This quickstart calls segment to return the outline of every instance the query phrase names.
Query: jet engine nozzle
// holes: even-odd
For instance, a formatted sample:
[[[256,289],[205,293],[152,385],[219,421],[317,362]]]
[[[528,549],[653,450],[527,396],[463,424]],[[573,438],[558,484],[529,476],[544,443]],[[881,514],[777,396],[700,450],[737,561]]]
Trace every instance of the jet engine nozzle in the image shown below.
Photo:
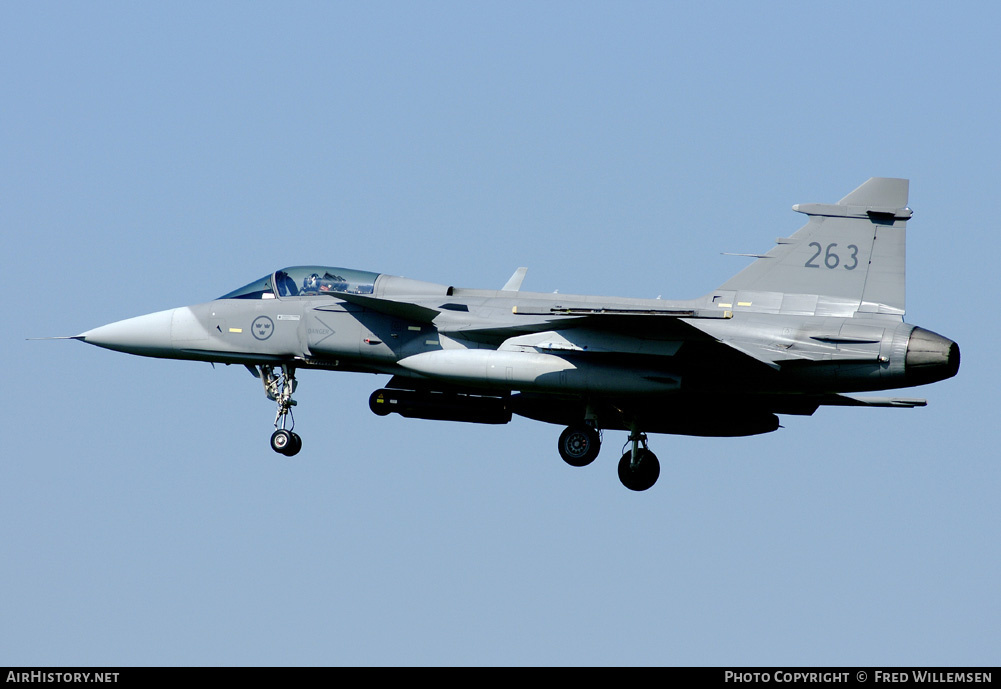
[[[927,384],[955,376],[960,367],[960,350],[957,343],[933,332],[916,326],[909,336],[905,359],[905,378],[907,383],[911,385]]]

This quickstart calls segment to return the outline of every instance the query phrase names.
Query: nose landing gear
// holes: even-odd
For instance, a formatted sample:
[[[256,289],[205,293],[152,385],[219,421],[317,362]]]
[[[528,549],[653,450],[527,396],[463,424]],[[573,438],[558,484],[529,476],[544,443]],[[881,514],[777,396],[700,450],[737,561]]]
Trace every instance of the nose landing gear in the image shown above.
[[[297,434],[289,430],[283,428],[277,430],[272,434],[270,443],[273,450],[278,453],[291,457],[298,453],[301,448],[301,437]]]
[[[299,435],[293,432],[294,420],[291,409],[297,403],[291,398],[297,386],[294,367],[287,365],[281,365],[279,374],[272,365],[263,365],[258,367],[259,375],[263,383],[267,397],[272,400],[277,402],[277,410],[274,424],[275,430],[270,439],[271,448],[276,452],[289,457],[296,455],[302,447],[302,441]]]

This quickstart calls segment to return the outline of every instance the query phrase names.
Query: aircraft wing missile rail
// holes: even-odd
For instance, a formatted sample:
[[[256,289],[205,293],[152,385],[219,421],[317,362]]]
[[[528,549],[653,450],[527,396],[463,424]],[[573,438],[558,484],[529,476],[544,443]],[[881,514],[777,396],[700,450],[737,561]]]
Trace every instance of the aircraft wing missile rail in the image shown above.
[[[598,456],[604,431],[627,431],[627,449],[618,461],[618,479],[632,491],[652,488],[660,474],[660,461],[647,445],[648,432],[729,438],[772,432],[781,427],[778,414],[810,415],[823,406],[857,407],[860,415],[873,408],[923,408],[924,398],[858,397],[847,393],[897,389],[937,382],[958,374],[960,347],[948,338],[905,322],[905,245],[909,184],[906,179],[872,177],[836,203],[799,203],[792,208],[808,217],[806,224],[764,253],[743,253],[751,262],[724,284],[696,299],[670,300],[522,292],[527,270],[519,267],[501,289],[462,288],[362,270],[314,265],[281,268],[213,300],[114,322],[70,338],[113,350],[144,356],[243,365],[258,378],[276,409],[271,448],[289,458],[303,449],[292,416],[297,370],[338,371],[392,376],[368,401],[376,415],[504,425],[515,415],[565,427],[556,443],[561,458],[572,467],[588,466]]]

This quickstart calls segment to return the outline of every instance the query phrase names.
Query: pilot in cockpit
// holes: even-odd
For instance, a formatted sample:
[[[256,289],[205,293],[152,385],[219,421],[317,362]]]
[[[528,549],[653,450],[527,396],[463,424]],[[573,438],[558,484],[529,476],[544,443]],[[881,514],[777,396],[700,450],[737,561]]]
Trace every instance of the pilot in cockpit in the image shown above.
[[[320,294],[338,292],[344,292],[348,290],[348,283],[344,278],[327,273],[321,278],[316,272],[303,279],[303,294]]]
[[[303,283],[303,294],[317,294],[320,290],[320,279],[318,273],[314,273],[304,278]]]

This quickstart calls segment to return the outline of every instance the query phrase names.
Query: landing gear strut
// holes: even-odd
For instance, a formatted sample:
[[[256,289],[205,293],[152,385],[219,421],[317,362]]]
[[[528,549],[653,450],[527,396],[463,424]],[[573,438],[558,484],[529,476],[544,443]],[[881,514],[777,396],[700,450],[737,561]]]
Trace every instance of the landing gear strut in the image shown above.
[[[297,386],[294,367],[287,365],[280,366],[280,372],[276,373],[275,368],[270,365],[261,365],[259,369],[259,376],[263,383],[267,397],[272,400],[277,402],[277,410],[274,425],[276,429],[271,437],[271,447],[276,452],[290,457],[296,455],[302,447],[301,437],[293,432],[294,420],[291,409],[296,403],[291,397]]]
[[[632,443],[631,449],[623,454],[618,465],[618,473],[620,480],[625,487],[634,491],[643,491],[648,489],[656,483],[660,472],[660,466],[656,455],[647,448],[647,436],[633,429],[628,440]]]

